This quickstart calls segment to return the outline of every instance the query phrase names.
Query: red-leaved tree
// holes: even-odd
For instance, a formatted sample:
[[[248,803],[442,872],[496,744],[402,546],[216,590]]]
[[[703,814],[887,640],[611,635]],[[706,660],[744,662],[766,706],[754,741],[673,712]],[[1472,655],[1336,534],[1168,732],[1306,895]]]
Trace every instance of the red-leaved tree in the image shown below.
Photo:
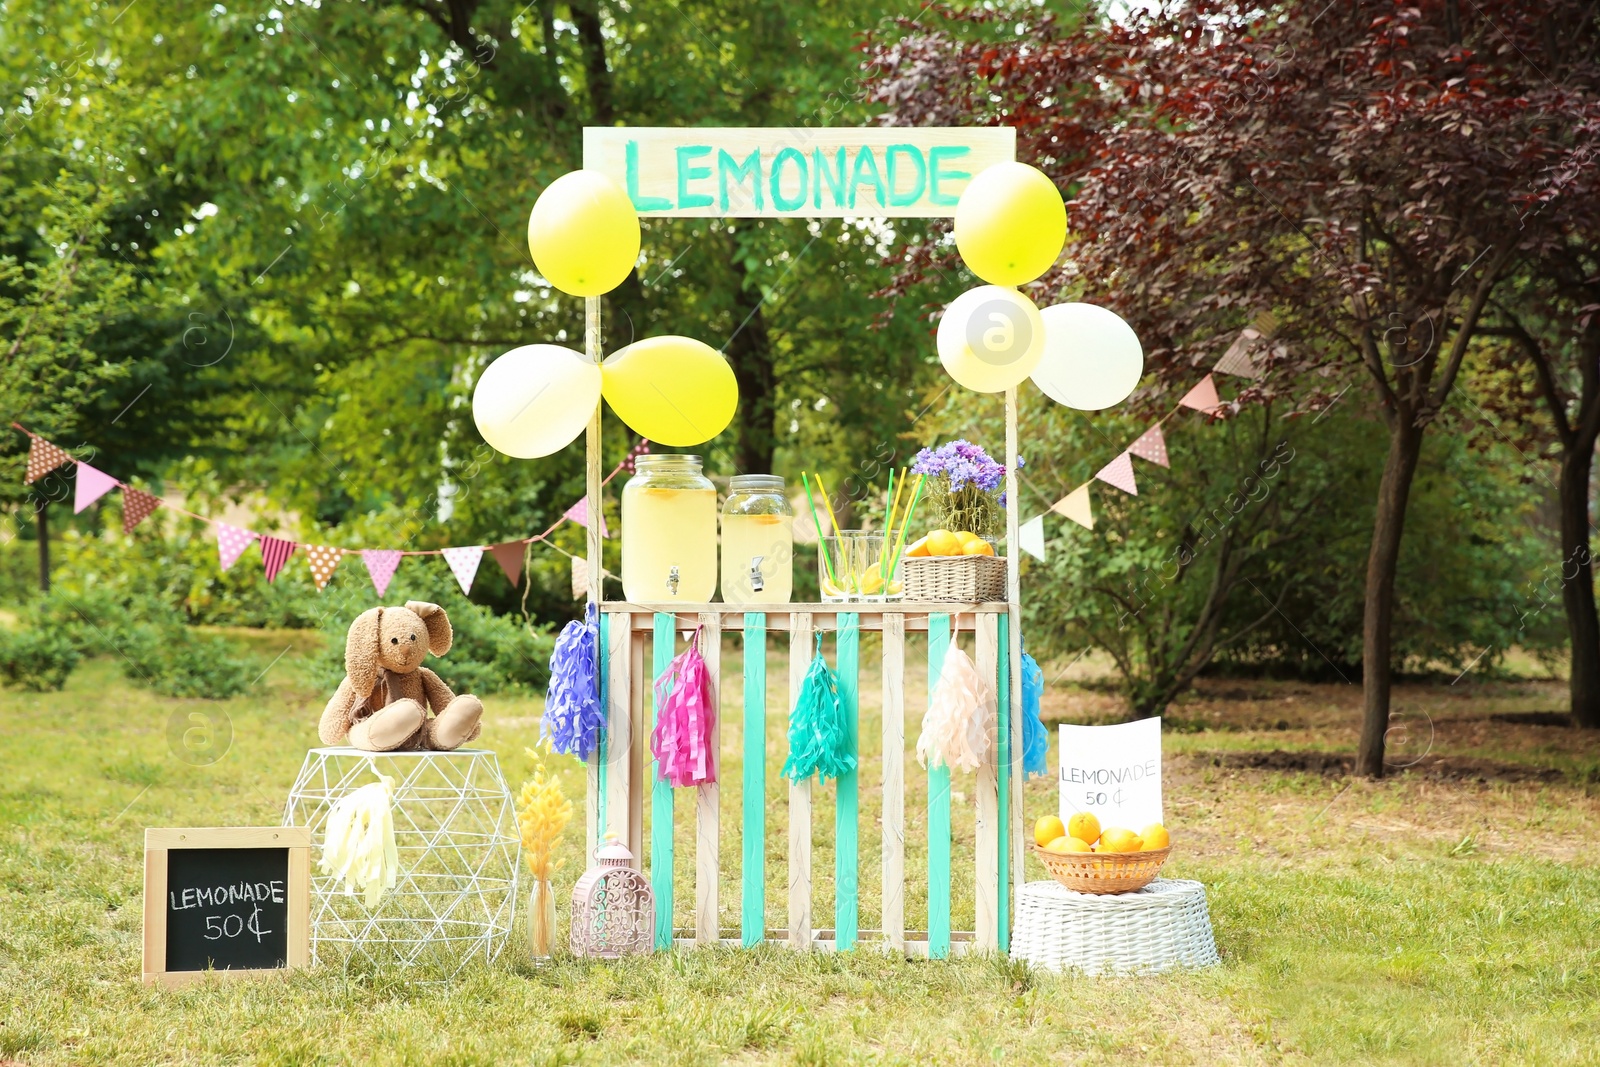
[[[1192,383],[1263,310],[1277,331],[1257,353],[1269,373],[1234,399],[1233,408],[1275,398],[1302,412],[1325,407],[1351,374],[1366,378],[1389,438],[1366,574],[1363,642],[1364,710],[1357,770],[1381,776],[1389,716],[1395,576],[1407,505],[1424,437],[1514,279],[1538,274],[1553,257],[1587,256],[1596,247],[1594,213],[1595,5],[1574,0],[1349,0],[1260,4],[1243,0],[1169,0],[1160,10],[1113,22],[1091,14],[1069,24],[1031,16],[946,13],[945,25],[867,41],[874,92],[890,124],[982,121],[1017,126],[1020,157],[1047,170],[1068,196],[1073,241],[1061,266],[1037,285],[1036,302],[1082,297],[1113,307],[1131,322],[1143,341],[1156,392]],[[902,288],[940,251],[926,244],[909,250]],[[1587,680],[1600,723],[1600,668]],[[1586,427],[1571,440],[1594,447]]]

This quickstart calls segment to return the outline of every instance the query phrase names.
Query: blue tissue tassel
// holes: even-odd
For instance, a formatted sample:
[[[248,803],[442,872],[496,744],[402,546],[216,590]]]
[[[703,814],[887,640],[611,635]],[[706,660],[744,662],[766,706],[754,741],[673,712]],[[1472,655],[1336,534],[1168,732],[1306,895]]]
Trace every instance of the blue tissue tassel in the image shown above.
[[[1031,654],[1023,653],[1021,670],[1022,680],[1023,763],[1025,776],[1041,776],[1048,773],[1047,760],[1048,736],[1041,719],[1041,704],[1044,681],[1041,668]]]
[[[790,750],[782,771],[785,777],[797,784],[815,774],[824,780],[838,777],[857,768],[856,758],[847,751],[848,733],[837,691],[836,676],[828,667],[821,651],[821,634],[818,632],[816,652],[805,677],[795,706],[791,714],[788,734]]]
[[[599,736],[606,722],[599,698],[597,663],[597,626],[591,604],[584,621],[571,621],[564,626],[555,643],[550,660],[550,679],[545,710],[541,720],[541,738],[548,739],[554,752],[586,759],[597,749]]]

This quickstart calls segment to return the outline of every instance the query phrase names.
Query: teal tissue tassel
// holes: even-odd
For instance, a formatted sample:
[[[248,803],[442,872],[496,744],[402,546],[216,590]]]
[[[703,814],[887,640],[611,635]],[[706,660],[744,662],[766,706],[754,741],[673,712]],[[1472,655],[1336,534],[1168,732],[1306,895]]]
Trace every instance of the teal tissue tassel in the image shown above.
[[[819,631],[816,639],[817,647],[790,718],[789,733],[790,750],[782,771],[784,776],[796,784],[816,774],[823,780],[838,778],[856,768],[858,760],[848,752],[848,731],[837,689],[836,673],[828,667],[821,650],[822,636]]]

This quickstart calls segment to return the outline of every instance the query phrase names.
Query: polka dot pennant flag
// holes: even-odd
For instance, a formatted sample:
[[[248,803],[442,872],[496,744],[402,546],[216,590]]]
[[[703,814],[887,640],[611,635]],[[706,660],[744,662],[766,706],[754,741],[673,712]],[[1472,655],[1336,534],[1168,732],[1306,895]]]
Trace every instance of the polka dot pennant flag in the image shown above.
[[[384,596],[402,557],[402,552],[398,550],[362,550],[361,555],[378,596]]]
[[[222,522],[215,522],[218,543],[218,547],[221,570],[227,571],[253,541],[260,537],[255,532],[236,527]]]
[[[115,479],[101,471],[83,462],[78,462],[75,489],[74,513],[80,513],[119,484]]]
[[[25,484],[32,484],[60,466],[72,462],[72,457],[66,452],[52,443],[40,437],[30,435],[30,445],[25,477]]]
[[[1139,437],[1127,450],[1134,455],[1165,468],[1170,468],[1169,458],[1160,425],[1156,424]]]
[[[1128,452],[1124,452],[1095,474],[1096,479],[1103,481],[1131,495],[1138,495],[1132,463]]]
[[[464,594],[469,594],[483,554],[482,546],[444,548],[441,552],[455,576]]]
[[[319,592],[323,590],[342,558],[343,550],[335,547],[319,546],[305,546],[308,563],[315,585]]]
[[[285,563],[298,546],[295,542],[269,536],[262,536],[262,553],[265,575],[269,584],[273,582]]]
[[[147,517],[161,504],[161,500],[154,495],[132,487],[125,487],[123,491],[123,533],[128,534]]]

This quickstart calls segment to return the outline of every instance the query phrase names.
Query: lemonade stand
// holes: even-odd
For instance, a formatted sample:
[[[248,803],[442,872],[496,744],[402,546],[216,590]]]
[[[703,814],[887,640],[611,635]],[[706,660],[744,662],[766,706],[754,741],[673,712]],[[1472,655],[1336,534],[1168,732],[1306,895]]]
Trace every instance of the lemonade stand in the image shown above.
[[[1065,245],[1065,209],[1059,192],[1044,174],[1015,160],[1015,132],[1009,128],[585,129],[583,167],[548,186],[529,218],[530,244],[538,270],[560,291],[586,299],[585,352],[539,344],[505,354],[483,374],[474,399],[474,415],[488,443],[516,458],[547,456],[586,432],[588,501],[601,499],[601,397],[625,425],[653,443],[685,449],[710,440],[730,424],[737,401],[735,377],[720,353],[689,337],[653,337],[606,354],[599,298],[625,279],[639,258],[641,216],[760,217],[952,217],[958,250],[984,282],[950,304],[937,332],[941,364],[959,385],[1005,398],[1005,555],[988,558],[1000,580],[972,600],[920,599],[883,565],[887,546],[824,545],[822,566],[860,550],[870,559],[849,574],[879,575],[869,595],[795,604],[787,577],[794,527],[779,478],[738,479],[721,517],[723,600],[711,601],[718,583],[715,493],[693,456],[652,456],[622,492],[624,601],[603,599],[599,507],[588,507],[588,578],[604,725],[589,756],[586,825],[589,854],[609,834],[625,844],[655,889],[655,945],[780,942],[798,949],[848,949],[867,937],[933,959],[968,950],[1009,951],[1023,883],[1021,643],[1017,559],[1017,386],[1030,375],[1085,380],[1107,375],[1107,359],[1051,332],[1037,307],[1016,288],[1049,270]],[[962,628],[975,633],[974,759],[956,769],[973,777],[953,793],[949,761],[908,769],[928,776],[926,915],[906,915],[904,672],[926,668],[930,692],[964,653],[952,641]],[[800,696],[823,632],[835,641],[836,777],[767,782],[766,739],[785,719],[767,704],[767,649],[787,640],[790,708]],[[881,906],[863,920],[861,905],[859,766],[860,634],[881,634],[883,726],[881,856]],[[711,714],[691,739],[705,762],[692,786],[674,786],[660,774],[664,688],[691,634]],[[738,872],[721,869],[720,761],[721,649],[725,640],[740,642],[743,748]],[[952,805],[974,807],[974,929],[951,929]],[[834,915],[812,914],[812,798],[816,789],[834,789]],[[674,899],[674,811],[684,787],[694,789],[693,902],[681,915]],[[770,908],[764,890],[770,793],[787,796],[788,895]],[[907,633],[926,634],[927,664],[906,663]],[[738,897],[739,928],[723,929],[718,908],[727,892]],[[823,589],[840,592],[839,574],[828,571]]]

